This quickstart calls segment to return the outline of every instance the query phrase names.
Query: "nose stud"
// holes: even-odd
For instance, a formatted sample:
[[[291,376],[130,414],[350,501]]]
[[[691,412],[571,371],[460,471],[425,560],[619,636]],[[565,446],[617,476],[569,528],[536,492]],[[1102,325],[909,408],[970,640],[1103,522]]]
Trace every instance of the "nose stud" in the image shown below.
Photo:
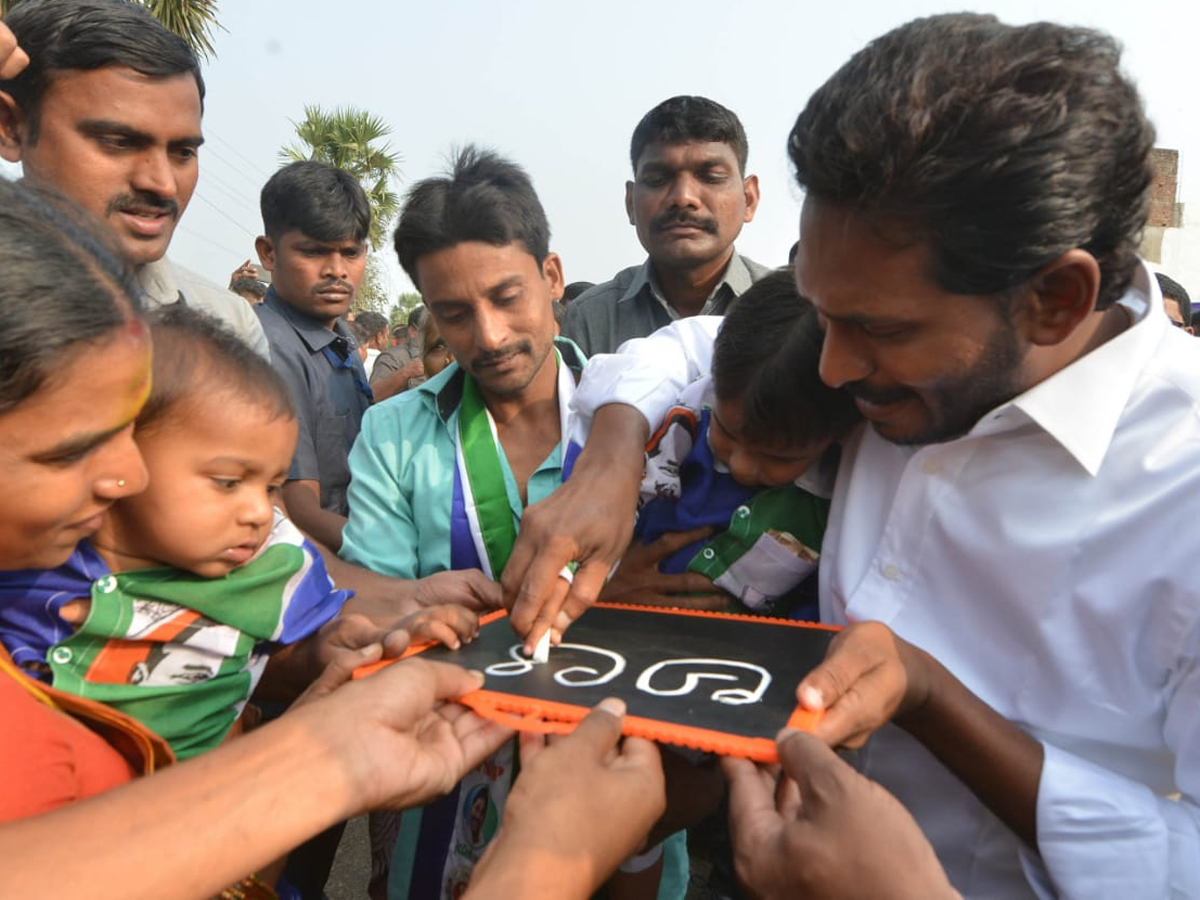
[[[116,483],[118,487],[123,488],[126,484],[126,480],[122,479],[118,479]]]

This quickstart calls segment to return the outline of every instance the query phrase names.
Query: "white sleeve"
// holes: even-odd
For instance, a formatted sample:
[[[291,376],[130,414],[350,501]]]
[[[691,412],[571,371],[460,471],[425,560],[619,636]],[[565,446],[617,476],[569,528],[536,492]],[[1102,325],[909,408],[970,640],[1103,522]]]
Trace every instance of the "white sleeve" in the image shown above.
[[[1037,799],[1038,856],[1023,849],[1022,865],[1040,896],[1064,898],[1200,898],[1200,746],[1200,663],[1192,660],[1171,687],[1164,731],[1167,745],[1176,755],[1175,772],[1179,795],[1162,797],[1145,785],[1047,744]]]
[[[580,420],[582,429],[590,430],[591,419],[602,405],[625,404],[639,409],[652,430],[688,384],[710,372],[713,344],[722,320],[719,316],[696,316],[678,320],[646,337],[632,339],[622,344],[614,354],[601,354],[590,358],[571,402],[572,411]]]

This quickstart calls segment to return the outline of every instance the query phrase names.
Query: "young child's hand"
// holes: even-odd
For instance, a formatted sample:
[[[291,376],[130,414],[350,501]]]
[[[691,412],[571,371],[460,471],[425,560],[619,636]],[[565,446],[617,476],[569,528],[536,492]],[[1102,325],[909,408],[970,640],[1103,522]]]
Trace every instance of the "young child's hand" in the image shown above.
[[[453,649],[457,649],[465,642],[470,642],[478,634],[479,622],[477,615],[471,610],[457,604],[443,604],[425,608],[402,619],[397,623],[396,627],[408,633],[413,643],[419,643],[436,640]]]
[[[328,622],[315,633],[272,654],[255,693],[256,700],[291,702],[321,674],[335,663],[347,663],[349,670],[381,658],[396,658],[404,653],[411,641],[409,633],[398,623],[390,627],[380,626],[366,616],[344,613]],[[363,661],[362,652],[371,649],[374,658]]]
[[[647,545],[635,538],[629,546],[618,567],[600,594],[600,601],[707,610],[723,610],[728,608],[731,598],[728,593],[716,587],[710,578],[695,572],[672,574],[660,572],[658,567],[662,561],[674,553],[694,542],[712,536],[712,527],[702,527],[687,531],[665,533]]]

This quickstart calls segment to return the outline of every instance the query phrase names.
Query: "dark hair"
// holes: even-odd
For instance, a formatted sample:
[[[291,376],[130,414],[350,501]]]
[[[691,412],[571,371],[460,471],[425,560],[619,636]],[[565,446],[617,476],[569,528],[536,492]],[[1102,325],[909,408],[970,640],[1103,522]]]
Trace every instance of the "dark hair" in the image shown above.
[[[1184,324],[1190,324],[1192,312],[1192,306],[1189,294],[1177,281],[1162,273],[1156,273],[1155,276],[1159,284],[1162,295],[1166,298],[1174,300],[1178,303]]]
[[[266,286],[262,281],[252,278],[247,277],[235,279],[231,284],[229,288],[233,293],[242,294],[251,294],[259,299],[264,298],[266,291]]]
[[[957,14],[918,19],[887,33],[856,54],[812,96],[789,136],[789,151],[799,183],[808,196],[847,207],[930,243],[932,278],[945,291],[978,295],[1001,294],[1027,281],[1044,266],[1072,248],[1086,249],[1100,264],[1101,282],[1096,309],[1106,308],[1127,289],[1137,263],[1137,243],[1148,212],[1154,132],[1134,87],[1119,71],[1119,46],[1109,37],[1094,31],[1045,23],[1011,27],[985,15]]]
[[[154,348],[151,392],[135,423],[138,430],[149,430],[178,420],[201,397],[230,397],[249,402],[269,413],[272,418],[296,418],[295,407],[288,387],[267,361],[222,322],[207,314],[181,304],[171,304],[148,314]]]
[[[388,321],[386,317],[379,313],[369,310],[358,313],[353,324],[361,328],[365,338],[362,343],[370,340],[382,333],[386,333],[388,329]],[[359,332],[355,330],[356,338]]]
[[[43,97],[53,77],[61,71],[90,71],[113,65],[124,66],[149,77],[164,78],[189,73],[195,80],[202,108],[205,95],[205,87],[197,57],[185,41],[162,25],[145,7],[127,0],[21,0],[3,19],[31,60],[24,70],[12,79],[0,81],[0,90],[9,94],[27,116],[30,142],[36,141]]]
[[[576,281],[565,286],[563,293],[562,301],[564,305],[568,305],[580,295],[594,286],[594,283],[585,281]]]
[[[842,436],[860,417],[851,395],[828,386],[818,376],[823,336],[812,303],[798,293],[792,273],[780,268],[759,279],[730,306],[715,342],[712,369],[714,392],[721,402],[741,402],[743,436],[748,440],[770,446],[805,446]]]
[[[733,151],[738,161],[739,172],[744,175],[748,159],[748,141],[742,124],[734,113],[715,101],[699,96],[680,95],[665,100],[646,113],[635,128],[631,139],[630,150],[631,165],[636,175],[638,163],[645,149],[650,143],[675,144],[695,142],[713,142],[727,144]]]
[[[550,229],[544,210],[528,175],[522,168],[493,152],[469,145],[456,154],[448,175],[421,180],[408,192],[394,235],[394,244],[401,266],[419,290],[416,263],[420,257],[464,242],[477,241],[499,246],[520,242],[541,266],[549,253]]]
[[[420,330],[423,326],[428,314],[427,308],[422,304],[416,304],[410,311],[407,318],[407,327],[411,327]]]
[[[265,232],[273,241],[290,231],[297,230],[313,240],[333,242],[348,239],[361,242],[368,239],[371,220],[371,210],[367,196],[357,179],[349,172],[327,164],[311,160],[292,162],[272,175],[261,191],[260,206]]]
[[[140,290],[107,229],[65,199],[44,190],[0,179],[0,292],[0,414],[12,410],[70,367],[76,344],[100,344],[140,315]]]

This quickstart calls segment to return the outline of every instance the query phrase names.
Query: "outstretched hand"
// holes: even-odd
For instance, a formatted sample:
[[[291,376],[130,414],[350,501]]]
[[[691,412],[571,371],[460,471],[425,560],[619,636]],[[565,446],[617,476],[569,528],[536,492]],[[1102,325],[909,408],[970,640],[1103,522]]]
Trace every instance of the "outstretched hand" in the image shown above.
[[[307,718],[351,783],[357,811],[384,807],[402,809],[423,804],[449,791],[468,772],[513,735],[511,730],[482,718],[451,701],[483,686],[483,675],[453,665],[414,658],[395,663],[359,681],[350,682],[354,669],[381,659],[382,647],[378,644],[339,654],[287,714]]]
[[[479,618],[473,611],[456,604],[443,604],[424,608],[403,618],[396,627],[410,634],[414,642],[419,643],[436,640],[453,649],[458,649],[464,641],[469,642],[475,638],[479,630]]]
[[[729,594],[716,587],[710,578],[695,572],[663,573],[658,570],[662,561],[684,547],[710,536],[713,530],[710,526],[687,531],[666,533],[647,544],[635,539],[630,545],[613,575],[601,592],[600,599],[604,601],[705,610],[722,610],[727,608],[731,598]]]
[[[631,537],[643,465],[643,454],[648,427],[642,415],[632,407],[615,405],[602,407],[596,415],[589,440],[576,463],[570,479],[543,500],[529,507],[523,515],[517,539],[500,581],[514,631],[523,636],[529,653],[545,631],[553,629],[560,633],[596,601],[611,570],[627,548]],[[571,562],[578,564],[570,583],[558,575]]]
[[[893,719],[919,710],[928,701],[932,681],[940,670],[925,653],[897,636],[880,622],[864,622],[849,626],[835,637],[824,661],[804,678],[796,690],[799,703],[805,709],[826,712],[814,732],[830,746],[852,748],[861,747],[872,733]]]
[[[568,737],[547,741],[539,735],[521,735],[521,772],[507,800],[498,837],[475,870],[468,897],[519,896],[526,897],[587,898],[615,871],[620,862],[640,847],[666,806],[664,779],[658,748],[650,741],[620,737],[625,704],[609,698],[592,711]]]
[[[957,897],[926,838],[904,807],[883,788],[856,772],[815,736],[792,732],[778,744],[783,777],[772,770],[741,759],[723,759],[722,765],[729,783],[730,824],[737,874],[751,895],[762,900],[802,897],[817,900],[925,900]]]

